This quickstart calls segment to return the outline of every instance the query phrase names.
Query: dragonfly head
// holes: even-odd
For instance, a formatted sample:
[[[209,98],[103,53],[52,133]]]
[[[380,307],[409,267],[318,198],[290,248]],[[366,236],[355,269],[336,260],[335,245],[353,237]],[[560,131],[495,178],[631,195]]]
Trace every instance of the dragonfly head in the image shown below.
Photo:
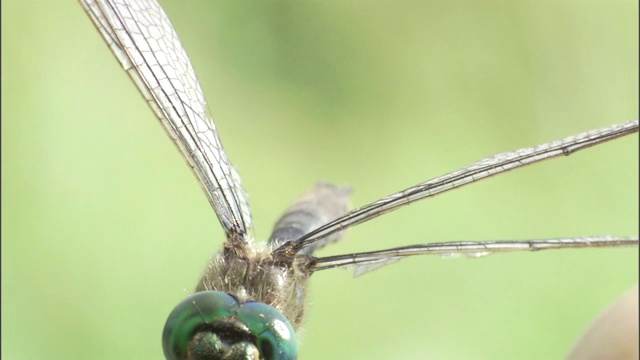
[[[167,360],[241,359],[246,360],[292,360],[297,358],[297,338],[292,326],[286,318],[276,309],[266,304],[258,302],[246,302],[241,304],[233,297],[226,293],[217,291],[203,291],[191,295],[176,306],[167,319],[163,333],[163,349]]]

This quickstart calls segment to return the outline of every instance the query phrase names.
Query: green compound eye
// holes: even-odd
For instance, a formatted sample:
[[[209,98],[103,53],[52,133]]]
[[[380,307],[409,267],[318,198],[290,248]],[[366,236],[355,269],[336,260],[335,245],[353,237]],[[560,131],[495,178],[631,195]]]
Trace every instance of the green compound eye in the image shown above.
[[[276,309],[266,304],[258,302],[249,302],[242,305],[237,314],[244,324],[248,326],[252,334],[257,337],[257,345],[260,351],[261,357],[266,360],[293,360],[297,358],[297,338],[292,326],[286,318]]]
[[[240,359],[253,358],[258,351],[262,360],[293,360],[297,358],[297,338],[292,326],[286,318],[274,308],[266,304],[258,302],[250,302],[240,305],[235,298],[223,292],[215,291],[204,291],[192,295],[177,305],[167,319],[163,333],[163,347],[166,360],[203,359]]]
[[[166,360],[181,360],[187,358],[187,348],[192,339],[197,333],[215,320],[228,317],[234,314],[239,307],[238,302],[232,297],[226,293],[215,291],[207,291],[194,294],[185,299],[176,306],[167,319],[163,332],[163,348]]]

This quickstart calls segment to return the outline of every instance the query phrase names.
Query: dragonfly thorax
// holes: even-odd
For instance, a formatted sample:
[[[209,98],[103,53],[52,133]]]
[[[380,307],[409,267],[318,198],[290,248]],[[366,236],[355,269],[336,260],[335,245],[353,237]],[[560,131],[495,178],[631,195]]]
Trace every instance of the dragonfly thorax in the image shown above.
[[[306,265],[311,258],[305,255],[300,255],[290,264],[275,262],[271,255],[271,246],[256,249],[254,245],[250,251],[230,252],[222,251],[211,258],[205,271],[196,288],[196,292],[214,290],[232,294],[240,303],[244,303],[253,301],[267,304],[273,307],[283,314],[297,328],[302,321],[304,310],[304,300],[306,293],[306,283],[311,274]]]

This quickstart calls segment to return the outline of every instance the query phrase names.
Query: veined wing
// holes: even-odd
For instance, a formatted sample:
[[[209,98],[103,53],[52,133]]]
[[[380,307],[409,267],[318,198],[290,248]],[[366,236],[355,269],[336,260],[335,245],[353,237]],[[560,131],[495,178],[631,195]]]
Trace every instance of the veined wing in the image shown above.
[[[252,234],[252,221],[246,195],[240,184],[240,177],[226,156],[211,116],[208,111],[205,98],[190,61],[170,21],[156,0],[80,0],[85,10],[123,67],[131,77],[196,176],[230,241],[244,241]]]
[[[496,253],[523,251],[535,251],[555,249],[567,249],[605,247],[623,247],[638,246],[639,242],[638,236],[606,236],[599,236],[568,238],[541,239],[523,240],[511,240],[476,242],[467,241],[419,244],[383,250],[325,257],[315,258],[310,270],[316,271],[339,267],[355,267],[354,276],[358,276],[383,266],[397,261],[405,257],[417,255],[439,255],[445,257],[455,257],[463,254],[469,257],[481,257]]]
[[[623,136],[638,132],[639,126],[638,119],[627,122],[583,133],[529,148],[525,148],[514,151],[497,154],[455,171],[420,184],[389,196],[353,211],[305,235],[293,242],[286,243],[274,252],[279,256],[289,257],[303,249],[331,235],[391,211],[415,201],[436,195],[507,171],[562,155],[566,156],[583,149]],[[342,266],[335,263],[327,266]],[[381,257],[389,257],[388,253]],[[474,251],[470,249],[464,251]]]

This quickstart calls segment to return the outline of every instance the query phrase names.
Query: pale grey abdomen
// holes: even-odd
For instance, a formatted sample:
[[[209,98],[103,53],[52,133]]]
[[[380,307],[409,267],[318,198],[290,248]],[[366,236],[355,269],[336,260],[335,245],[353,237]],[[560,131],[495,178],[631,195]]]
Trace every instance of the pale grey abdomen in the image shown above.
[[[274,248],[278,247],[286,242],[295,240],[325,224],[347,213],[350,207],[349,196],[351,191],[350,188],[337,186],[329,183],[320,182],[312,189],[300,197],[294,204],[289,207],[277,222],[269,240]],[[309,247],[302,250],[301,253],[310,254],[316,249],[336,240],[344,234],[340,232],[318,242]]]

